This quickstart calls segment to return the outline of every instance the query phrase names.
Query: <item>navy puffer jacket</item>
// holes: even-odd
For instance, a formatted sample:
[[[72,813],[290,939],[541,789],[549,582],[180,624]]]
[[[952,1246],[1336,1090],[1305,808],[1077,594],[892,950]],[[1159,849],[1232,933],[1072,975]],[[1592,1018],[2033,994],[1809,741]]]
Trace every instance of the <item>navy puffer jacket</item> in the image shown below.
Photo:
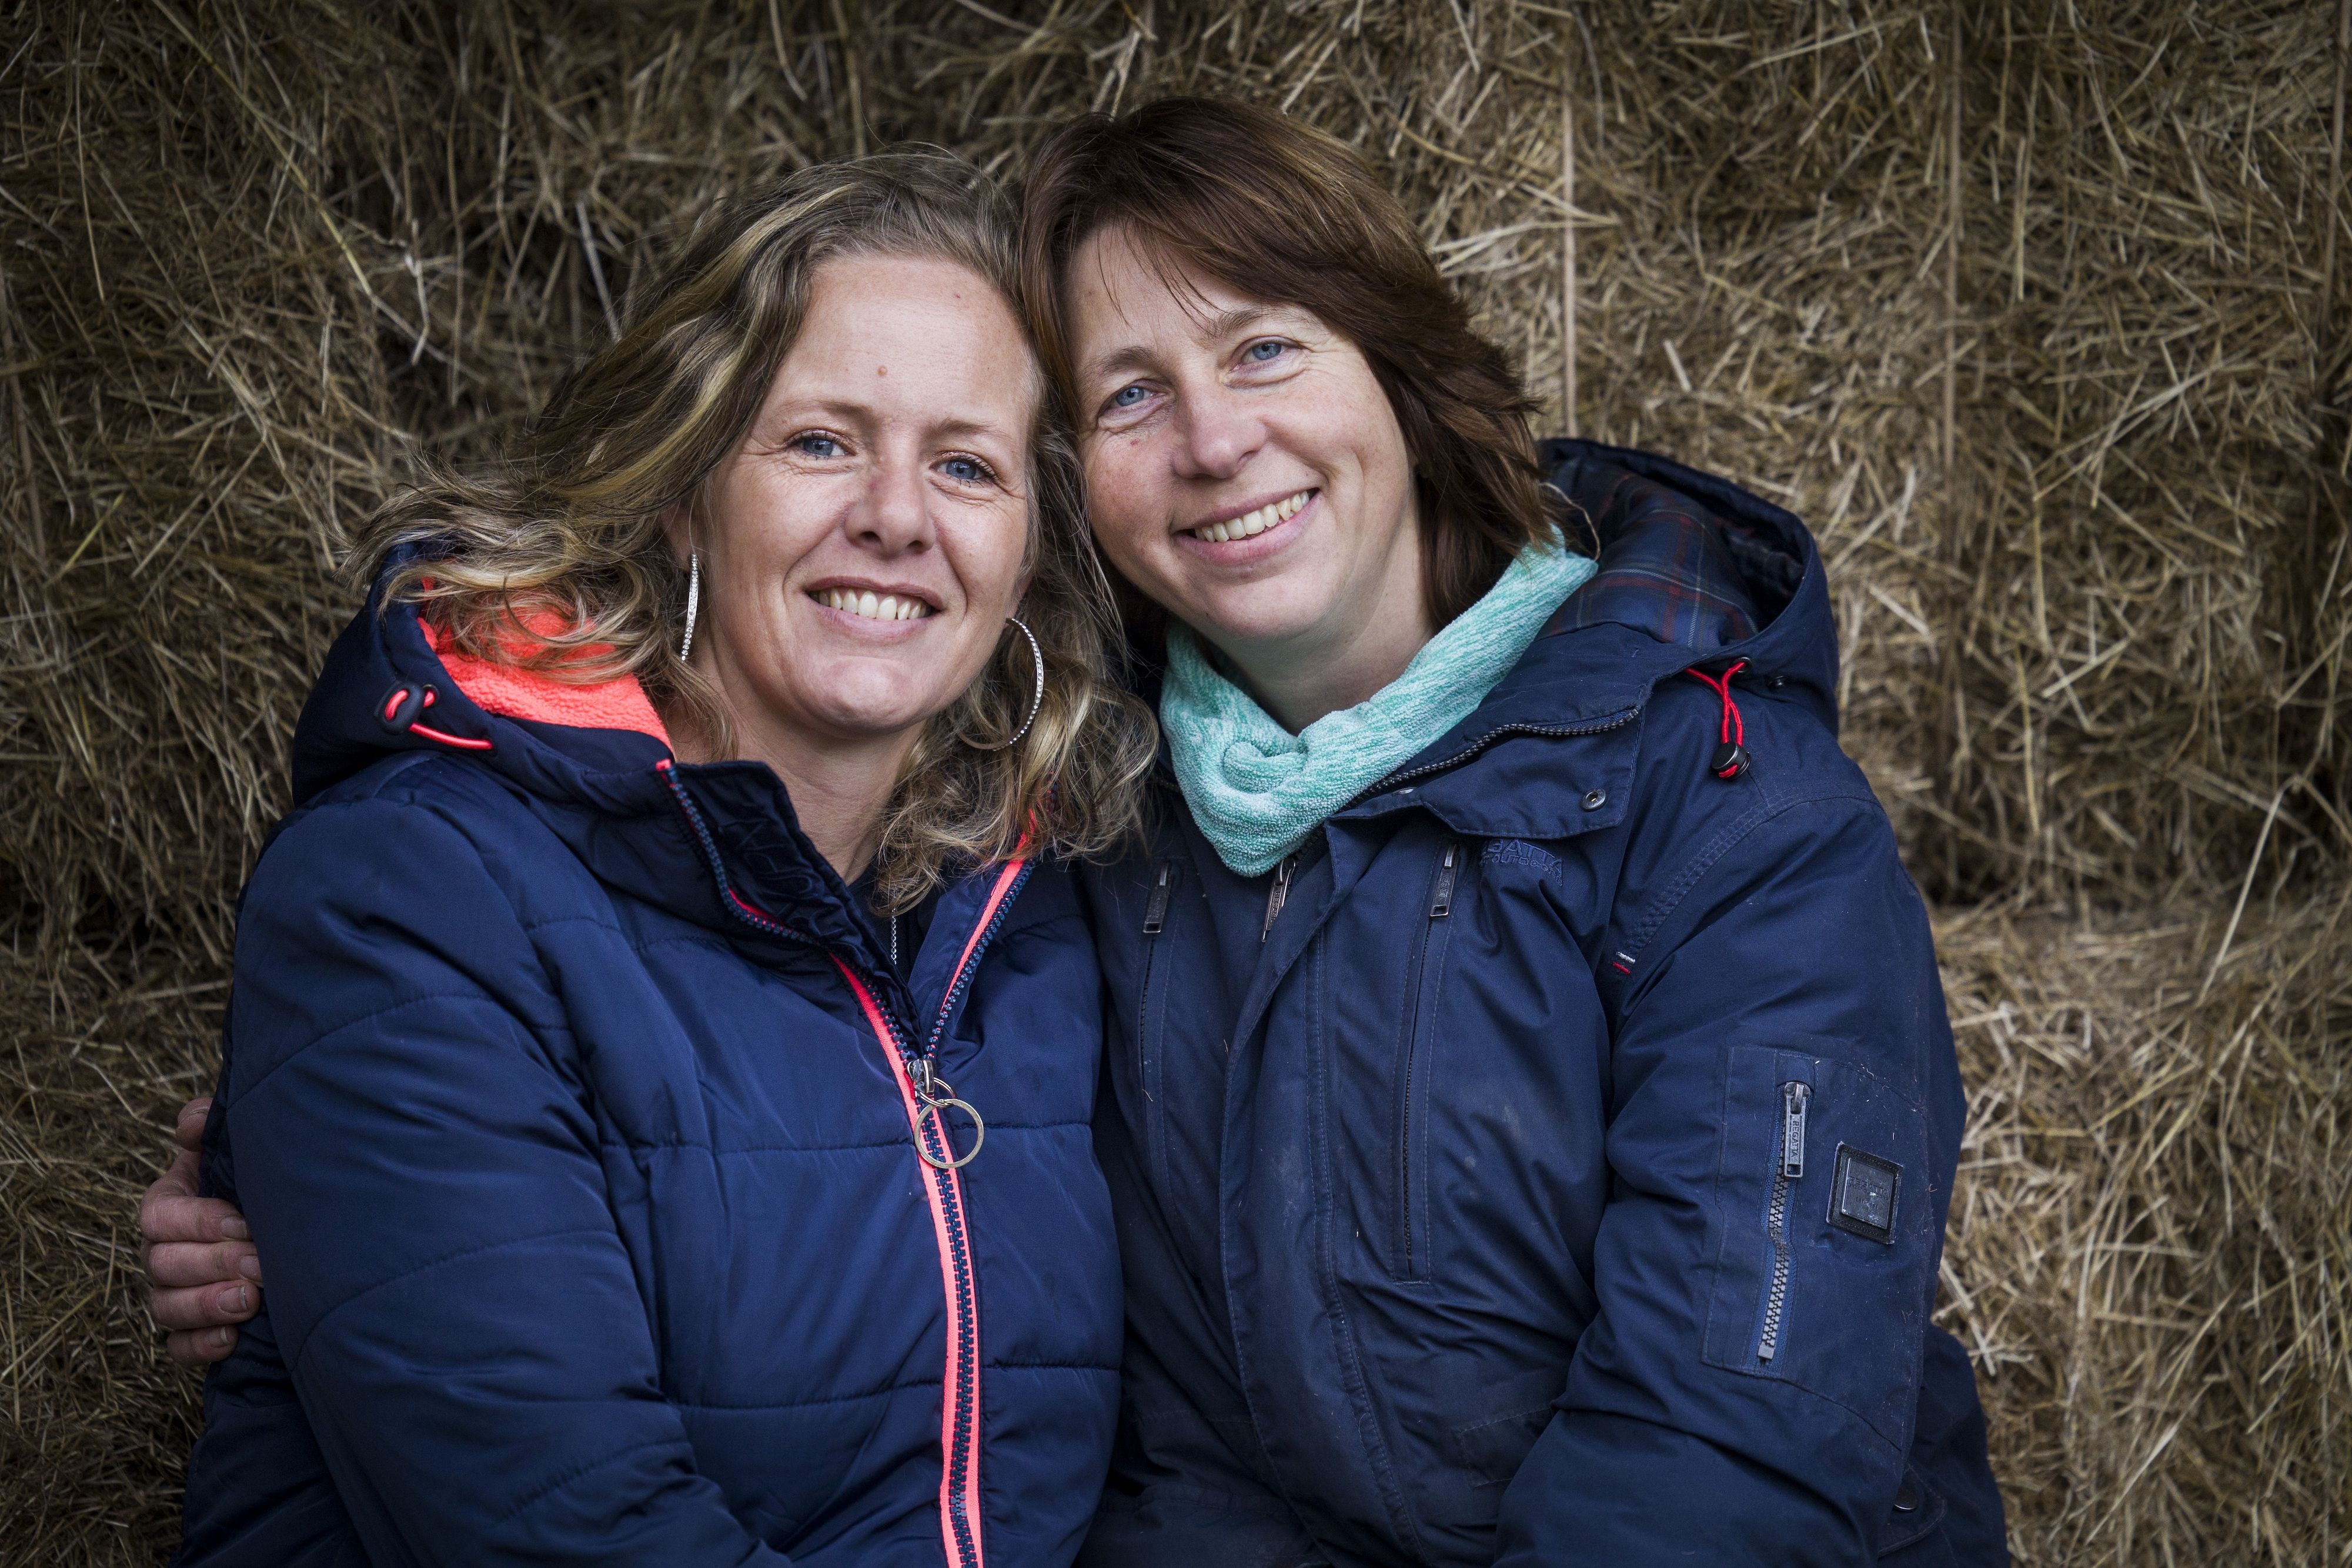
[[[1552,443],[1551,478],[1597,525],[1602,566],[1472,717],[1330,821],[1291,862],[1254,879],[1227,872],[1171,794],[1150,854],[1086,878],[1108,985],[1113,1090],[1097,1133],[1119,1219],[1129,1327],[1121,1442],[1087,1562],[1113,1568],[1329,1564],[2002,1563],[2002,1528],[1970,1366],[1930,1318],[1964,1107],[1927,919],[1878,801],[1837,743],[1835,638],[1818,553],[1796,518],[1721,481],[1630,451]]]
[[[412,609],[371,607],[338,642],[297,734],[296,805],[263,854],[241,905],[225,1071],[205,1150],[207,1188],[243,1206],[268,1270],[265,1309],[208,1384],[180,1561],[193,1564],[831,1564],[924,1568],[1067,1563],[1091,1515],[1112,1436],[1119,1333],[1115,1239],[1089,1133],[1100,1051],[1097,975],[1070,878],[1054,867],[994,866],[937,896],[912,962],[895,968],[846,889],[800,834],[776,776],[761,764],[676,765],[635,683],[582,692],[436,653]],[[971,1123],[919,1110],[925,1063],[986,1117],[985,1145],[961,1172],[918,1159],[971,1148]]]

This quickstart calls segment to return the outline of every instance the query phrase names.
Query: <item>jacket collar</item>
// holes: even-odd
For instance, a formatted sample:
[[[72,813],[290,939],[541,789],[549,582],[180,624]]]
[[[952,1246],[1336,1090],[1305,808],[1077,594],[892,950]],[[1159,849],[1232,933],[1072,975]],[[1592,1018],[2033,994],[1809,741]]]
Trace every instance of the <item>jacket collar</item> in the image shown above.
[[[1644,710],[1657,684],[1695,666],[1716,672],[1745,658],[1740,685],[1772,682],[1777,694],[1808,704],[1834,734],[1838,653],[1821,561],[1811,537],[1796,517],[1726,481],[1651,455],[1580,441],[1546,441],[1541,450],[1549,482],[1592,527],[1599,542],[1600,571],[1565,603],[1545,632],[1475,712],[1342,814],[1357,821],[1412,808],[1429,810],[1467,836],[1557,839],[1621,822],[1629,806]]]
[[[595,687],[557,683],[438,648],[414,603],[383,603],[383,581],[411,560],[446,554],[428,542],[394,552],[362,610],[334,643],[297,725],[291,764],[296,806],[391,755],[425,750],[466,758],[543,807],[539,814],[602,879],[656,905],[740,939],[788,941],[843,955],[911,1016],[911,1009],[851,891],[801,831],[783,783],[764,763],[677,764],[660,723],[634,677]],[[985,900],[987,878],[973,876],[941,900],[932,927],[949,939]],[[765,928],[736,913],[730,892],[769,918]],[[712,842],[702,845],[690,816],[698,816]]]

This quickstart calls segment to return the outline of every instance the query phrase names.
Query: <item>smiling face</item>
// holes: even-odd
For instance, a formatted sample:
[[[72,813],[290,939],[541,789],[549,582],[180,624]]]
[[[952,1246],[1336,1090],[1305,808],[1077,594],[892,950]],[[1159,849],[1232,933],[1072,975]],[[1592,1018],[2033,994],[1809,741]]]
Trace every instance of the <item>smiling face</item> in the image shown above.
[[[710,476],[690,526],[692,548],[701,551],[704,610],[693,658],[715,681],[750,753],[910,745],[920,725],[953,704],[981,674],[1022,593],[1030,531],[1029,459],[1039,385],[1031,351],[1012,309],[990,281],[959,264],[937,259],[853,256],[826,262],[813,277],[804,321],[746,436]]]
[[[1362,352],[1306,309],[1247,299],[1209,277],[1159,265],[1114,227],[1092,236],[1075,252],[1064,284],[1091,520],[1105,555],[1136,587],[1229,655],[1276,716],[1294,727],[1368,696],[1396,675],[1433,631],[1423,601],[1421,542],[1411,457],[1391,406]]]

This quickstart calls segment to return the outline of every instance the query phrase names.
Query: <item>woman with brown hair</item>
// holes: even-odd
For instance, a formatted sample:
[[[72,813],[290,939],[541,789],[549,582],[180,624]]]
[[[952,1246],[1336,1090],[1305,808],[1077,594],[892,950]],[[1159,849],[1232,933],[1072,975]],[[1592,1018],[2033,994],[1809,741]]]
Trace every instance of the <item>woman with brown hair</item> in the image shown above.
[[[1150,607],[1169,769],[1147,852],[1085,877],[1108,988],[1112,1095],[1097,1136],[1119,1217],[1128,1304],[1121,1443],[1086,1562],[1131,1568],[1257,1564],[2002,1563],[2002,1529],[1969,1361],[1929,1318],[1964,1105],[1925,915],[1869,785],[1835,744],[1835,643],[1820,557],[1798,519],[1728,484],[1640,453],[1528,438],[1527,401],[1503,351],[1476,334],[1404,213],[1349,148],[1265,109],[1174,99],[1064,127],[1033,169],[1023,228],[1044,351],[1076,414],[1097,542]]]

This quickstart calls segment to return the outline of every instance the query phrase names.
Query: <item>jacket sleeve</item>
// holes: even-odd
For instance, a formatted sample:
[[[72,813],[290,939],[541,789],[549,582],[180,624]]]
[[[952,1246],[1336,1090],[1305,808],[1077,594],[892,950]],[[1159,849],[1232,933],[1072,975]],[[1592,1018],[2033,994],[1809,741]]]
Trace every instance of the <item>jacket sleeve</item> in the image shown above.
[[[376,798],[320,806],[289,825],[266,853],[242,905],[231,1016],[223,1154],[268,1267],[271,1321],[295,1390],[342,1503],[376,1563],[783,1564],[733,1518],[715,1483],[697,1474],[679,1412],[665,1400],[647,1308],[610,1209],[597,1134],[565,1013],[515,908],[475,841],[433,808]]]
[[[185,1488],[182,1538],[172,1568],[366,1568],[367,1559],[278,1354],[267,1291],[256,1315],[239,1326],[239,1340],[228,1357],[210,1371],[205,1387],[202,1433],[191,1457]]]
[[[1635,974],[1617,1007],[1605,1150],[1612,1184],[1593,1254],[1598,1314],[1580,1341],[1557,1410],[1501,1500],[1497,1564],[1512,1567],[1730,1561],[1754,1564],[1864,1564],[1913,1531],[1919,1501],[1897,1515],[1963,1106],[1927,917],[1877,802],[1857,794],[1767,806],[1705,847],[1641,915],[1656,932],[1628,953]]]

